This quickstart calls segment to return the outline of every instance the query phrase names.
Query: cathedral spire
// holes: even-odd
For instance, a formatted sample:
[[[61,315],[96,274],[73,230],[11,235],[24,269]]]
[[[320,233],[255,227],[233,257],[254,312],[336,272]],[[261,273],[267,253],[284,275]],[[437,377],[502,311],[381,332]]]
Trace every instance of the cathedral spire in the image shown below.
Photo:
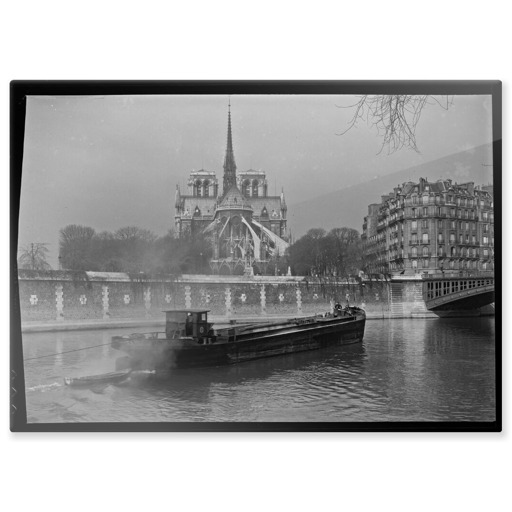
[[[227,145],[225,158],[224,163],[224,167],[223,194],[225,194],[232,186],[236,185],[236,166],[233,149],[232,140],[231,117],[230,106],[230,101],[229,99],[228,108],[228,122]]]

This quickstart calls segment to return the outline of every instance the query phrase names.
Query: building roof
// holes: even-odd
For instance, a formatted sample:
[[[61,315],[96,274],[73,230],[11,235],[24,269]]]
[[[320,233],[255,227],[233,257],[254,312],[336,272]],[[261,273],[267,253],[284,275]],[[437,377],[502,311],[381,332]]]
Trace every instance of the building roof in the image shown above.
[[[216,175],[217,174],[213,171],[208,171],[204,169],[199,169],[201,170],[193,170],[190,174],[191,177],[196,177],[200,176],[215,177]]]
[[[185,196],[181,196],[181,214],[184,218],[188,216],[192,217],[194,213],[197,206],[201,212],[202,216],[214,215],[216,204],[216,197],[203,197]]]
[[[269,197],[253,197],[246,199],[251,203],[252,208],[256,215],[260,215],[264,207],[266,207],[270,218],[273,209],[278,213],[280,218],[281,212],[281,200],[279,196],[271,196]]]
[[[232,185],[229,189],[225,194],[223,198],[218,207],[219,209],[228,208],[241,208],[250,209],[251,207],[248,199],[244,197],[236,185]]]

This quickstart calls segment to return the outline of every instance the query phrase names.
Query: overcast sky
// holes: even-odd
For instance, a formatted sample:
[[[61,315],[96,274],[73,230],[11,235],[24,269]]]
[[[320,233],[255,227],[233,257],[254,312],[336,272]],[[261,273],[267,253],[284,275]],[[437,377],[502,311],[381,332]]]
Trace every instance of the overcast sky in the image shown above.
[[[203,168],[216,172],[221,182],[227,130],[227,96],[110,96],[40,97],[28,97],[22,181],[19,243],[46,242],[51,252],[50,263],[55,267],[59,229],[69,224],[84,224],[100,231],[135,225],[163,235],[173,226],[175,186],[179,183],[184,191],[189,172]],[[490,96],[456,96],[447,111],[434,104],[424,110],[416,133],[421,155],[409,149],[390,154],[381,150],[381,141],[375,129],[363,123],[342,136],[337,135],[345,130],[353,110],[339,107],[354,104],[355,98],[347,96],[245,96],[231,96],[233,143],[238,171],[260,169],[267,173],[270,194],[284,190],[289,209],[297,202],[335,190],[492,141]]]

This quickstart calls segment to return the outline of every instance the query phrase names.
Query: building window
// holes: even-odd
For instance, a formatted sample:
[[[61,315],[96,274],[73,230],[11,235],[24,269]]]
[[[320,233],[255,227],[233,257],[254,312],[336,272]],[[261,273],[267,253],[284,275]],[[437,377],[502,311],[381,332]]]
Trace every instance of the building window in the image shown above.
[[[428,244],[429,242],[429,234],[427,233],[423,233],[422,236],[422,243],[424,244]]]
[[[423,209],[423,215],[426,216],[428,215],[428,209],[429,208],[425,207]]]
[[[412,260],[412,268],[415,269],[417,268],[417,260],[413,259],[415,260]]]
[[[417,218],[417,209],[415,208],[412,209],[412,214],[413,218]]]
[[[423,229],[427,229],[428,227],[428,220],[424,219],[426,220],[422,220],[422,227]]]
[[[423,262],[423,268],[428,268],[429,266],[429,259],[424,259]]]
[[[438,256],[443,256],[444,248],[443,246],[439,246],[438,249]]]
[[[470,227],[469,222],[466,222],[465,225],[465,229],[469,231]]]
[[[463,226],[463,224],[460,220],[458,224],[459,230],[462,230]]]
[[[456,247],[451,247],[451,256],[454,257],[458,254],[457,253]]]
[[[246,197],[250,197],[250,193],[251,189],[250,182],[249,180],[244,180],[244,182],[242,184],[242,195],[244,195]]]
[[[455,243],[455,235],[454,233],[450,233],[450,238],[449,236],[450,243],[453,243],[451,244]]]
[[[483,244],[488,244],[489,240],[490,239],[486,236],[483,236]]]
[[[442,220],[438,220],[438,229],[441,229],[439,230],[443,229],[443,222]]]
[[[444,234],[440,233],[438,235],[438,243],[443,243],[444,241],[443,235]]]
[[[416,230],[417,228],[417,222],[418,221],[414,220],[412,221],[411,222],[411,229]]]
[[[422,203],[425,204],[423,205],[428,204],[429,199],[428,195],[424,195],[422,198]]]
[[[417,255],[417,247],[412,247],[411,254],[412,257],[416,257]]]
[[[489,226],[488,224],[484,224],[483,227],[483,231],[484,233],[488,233],[489,231]]]
[[[459,244],[462,244],[463,242],[463,236],[461,233],[459,236]]]
[[[450,269],[454,269],[455,267],[455,262],[452,260],[451,259],[449,265]]]
[[[422,250],[422,254],[425,258],[425,256],[429,256],[429,248],[426,246],[424,246]]]
[[[476,244],[476,236],[474,235],[472,235],[472,244]]]
[[[456,221],[453,221],[453,219],[450,223],[451,229],[456,229]]]
[[[252,197],[258,197],[258,182],[257,180],[253,180],[252,187]]]

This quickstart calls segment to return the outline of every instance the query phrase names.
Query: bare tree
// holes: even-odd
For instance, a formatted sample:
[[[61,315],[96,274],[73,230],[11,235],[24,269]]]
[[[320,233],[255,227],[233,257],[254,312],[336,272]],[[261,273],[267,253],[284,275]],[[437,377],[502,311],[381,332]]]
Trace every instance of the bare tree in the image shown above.
[[[376,128],[383,141],[380,153],[384,147],[388,147],[388,152],[392,153],[405,147],[420,153],[416,141],[416,129],[425,106],[435,104],[447,110],[451,105],[453,96],[412,95],[361,95],[355,104],[347,106],[337,106],[341,108],[351,108],[355,110],[348,124],[348,129],[336,135],[343,135],[356,126],[358,122],[363,121]]]
[[[32,243],[19,249],[18,268],[22,269],[41,270],[50,270],[51,266],[47,261],[48,250],[45,243]]]

